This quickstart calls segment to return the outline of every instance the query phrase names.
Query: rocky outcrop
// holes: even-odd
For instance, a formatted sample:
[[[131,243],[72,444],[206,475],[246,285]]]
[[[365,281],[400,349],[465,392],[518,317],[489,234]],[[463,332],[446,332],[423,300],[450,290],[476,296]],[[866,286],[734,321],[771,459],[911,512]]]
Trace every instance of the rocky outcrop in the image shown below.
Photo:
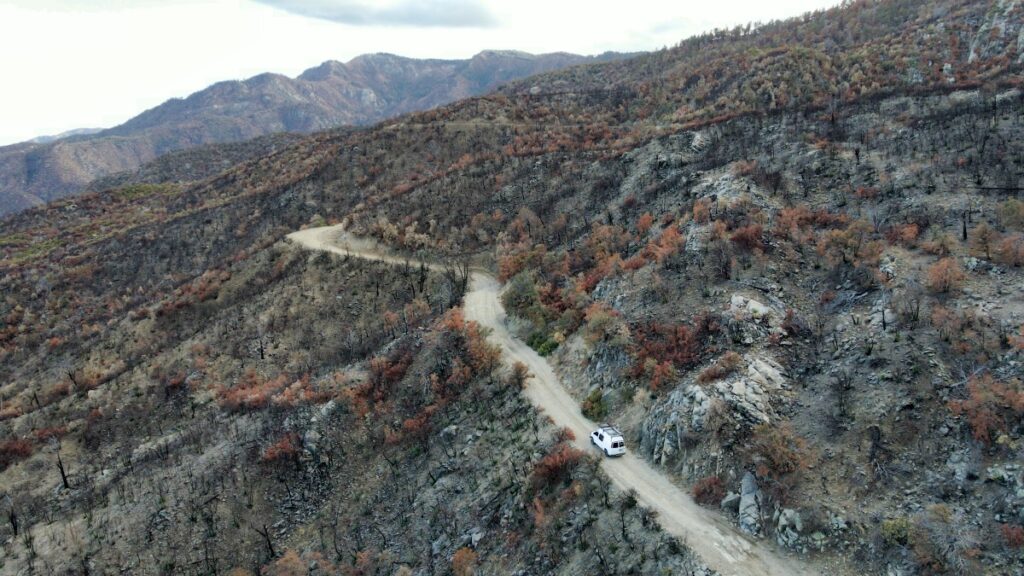
[[[738,511],[740,528],[745,532],[751,535],[760,535],[762,528],[762,516],[761,505],[763,496],[758,486],[756,477],[749,471],[742,477],[740,498]]]
[[[754,424],[772,422],[776,416],[773,405],[778,397],[789,392],[789,386],[782,367],[771,358],[760,354],[751,353],[743,358],[747,369],[738,371],[725,379],[703,385],[694,383],[681,386],[660,400],[650,411],[643,425],[641,435],[641,449],[660,464],[665,465],[673,461],[676,454],[685,444],[687,437],[704,431],[714,402],[724,406],[730,419]]]

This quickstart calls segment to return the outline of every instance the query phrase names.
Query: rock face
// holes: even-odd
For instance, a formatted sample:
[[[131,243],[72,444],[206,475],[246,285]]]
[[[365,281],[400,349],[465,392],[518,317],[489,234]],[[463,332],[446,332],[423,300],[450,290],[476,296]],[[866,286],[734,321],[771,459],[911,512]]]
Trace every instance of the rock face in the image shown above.
[[[739,507],[739,520],[740,528],[745,532],[752,535],[759,535],[762,529],[761,516],[761,508],[762,494],[757,484],[756,478],[749,470],[743,477],[741,483],[741,489]]]
[[[328,61],[292,79],[278,74],[263,74],[244,81],[219,82],[184,99],[174,98],[111,129],[52,140],[28,142],[0,148],[0,215],[17,212],[32,206],[76,193],[94,179],[130,170],[167,153],[212,143],[239,142],[278,132],[311,132],[346,125],[364,125],[412,111],[425,110],[460,99],[489,92],[502,83],[577,64],[621,58],[615,53],[590,58],[564,53],[537,55],[508,51],[485,51],[468,60],[419,60],[387,54],[362,55],[346,63]]]
[[[714,401],[727,408],[732,419],[745,421],[751,424],[766,423],[774,421],[776,414],[773,404],[776,398],[789,392],[788,382],[781,366],[773,359],[760,353],[749,353],[743,358],[747,368],[719,381],[703,385],[693,384],[681,386],[668,394],[652,408],[644,422],[641,438],[641,449],[661,465],[668,464],[682,447],[687,436],[704,431]]]
[[[776,537],[780,546],[793,548],[797,543],[803,528],[802,518],[798,512],[792,509],[783,509],[778,515],[776,527]]]
[[[738,319],[760,321],[772,323],[778,321],[778,314],[769,307],[758,301],[739,294],[735,294],[731,297],[730,304],[730,312]]]

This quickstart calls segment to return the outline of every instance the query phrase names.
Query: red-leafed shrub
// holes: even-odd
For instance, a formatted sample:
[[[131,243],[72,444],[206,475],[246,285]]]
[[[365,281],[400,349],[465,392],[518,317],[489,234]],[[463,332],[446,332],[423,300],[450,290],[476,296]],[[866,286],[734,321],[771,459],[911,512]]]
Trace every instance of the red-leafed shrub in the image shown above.
[[[404,420],[402,426],[402,432],[404,437],[410,441],[423,442],[425,443],[428,439],[432,430],[431,419],[436,411],[436,406],[432,405],[426,407],[414,417]]]
[[[21,460],[28,458],[33,453],[33,444],[27,439],[12,439],[0,442],[0,471]]]
[[[556,445],[551,451],[535,464],[531,477],[532,486],[536,490],[546,487],[558,485],[567,481],[584,456],[583,452],[563,442]]]
[[[966,277],[966,275],[960,265],[954,258],[947,257],[940,260],[928,269],[925,283],[929,290],[934,293],[948,293],[958,291]]]
[[[765,247],[763,240],[763,227],[759,224],[754,224],[742,227],[735,230],[730,239],[738,247],[748,252],[757,251],[764,251]]]
[[[668,362],[679,368],[691,368],[699,362],[703,352],[703,346],[694,329],[684,324],[665,324],[652,322],[646,324],[635,326],[633,330],[636,344],[636,354],[641,371],[646,358],[650,358],[659,363]]]
[[[36,430],[33,432],[33,436],[40,441],[46,441],[50,439],[58,439],[64,436],[69,432],[66,426],[57,426],[55,427],[49,427]]]
[[[716,476],[708,476],[695,483],[691,491],[695,501],[699,504],[707,506],[717,506],[727,494],[723,483],[720,477]]]
[[[654,220],[653,216],[648,212],[641,215],[638,219],[636,225],[637,231],[639,236],[645,236],[650,229],[653,224]]]
[[[1013,524],[1001,524],[1001,532],[1005,542],[1008,547],[1014,549],[1018,549],[1024,547],[1024,527]]]
[[[655,391],[661,389],[665,384],[674,380],[677,375],[677,373],[671,362],[665,361],[654,364],[650,369],[650,388]],[[651,364],[650,362],[645,364]]]

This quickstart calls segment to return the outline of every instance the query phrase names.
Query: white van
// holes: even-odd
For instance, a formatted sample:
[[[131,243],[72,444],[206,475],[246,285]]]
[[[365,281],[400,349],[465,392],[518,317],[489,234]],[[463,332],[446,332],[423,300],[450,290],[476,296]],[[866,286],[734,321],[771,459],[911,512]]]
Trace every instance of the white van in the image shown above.
[[[591,442],[603,451],[606,456],[618,456],[625,453],[625,445],[623,435],[613,426],[606,424],[601,424],[598,429],[593,432],[590,437]]]

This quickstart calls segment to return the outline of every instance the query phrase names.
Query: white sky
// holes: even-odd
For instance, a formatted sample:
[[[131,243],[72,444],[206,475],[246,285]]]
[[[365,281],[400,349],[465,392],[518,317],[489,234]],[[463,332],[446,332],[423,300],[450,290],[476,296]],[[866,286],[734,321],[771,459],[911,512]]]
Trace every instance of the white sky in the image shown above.
[[[637,51],[658,49],[705,30],[792,16],[837,3],[833,0],[519,0],[0,0],[0,106],[0,145],[77,128],[113,126],[172,97],[183,97],[220,80],[241,79],[269,71],[293,76],[328,59],[346,61],[362,53],[387,52],[418,58],[467,58],[484,49],[514,49],[537,53],[559,51],[592,54],[608,51]]]

